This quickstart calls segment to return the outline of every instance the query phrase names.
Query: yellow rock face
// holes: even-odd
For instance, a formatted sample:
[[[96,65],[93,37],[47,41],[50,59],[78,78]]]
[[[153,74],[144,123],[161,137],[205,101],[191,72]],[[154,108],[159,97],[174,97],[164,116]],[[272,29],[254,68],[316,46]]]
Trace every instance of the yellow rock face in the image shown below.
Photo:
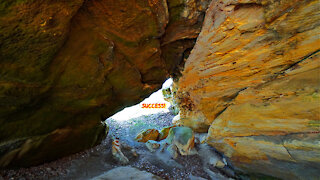
[[[208,139],[208,143],[224,153],[233,161],[235,165],[244,169],[254,172],[265,173],[271,175],[275,175],[282,178],[301,178],[305,173],[312,177],[316,175],[312,173],[318,168],[311,168],[320,163],[320,138],[319,134],[320,106],[319,86],[320,78],[319,57],[315,56],[310,56],[312,57],[298,64],[298,65],[287,71],[280,77],[274,80],[256,87],[248,88],[247,90],[240,92],[231,105],[217,118],[213,122],[209,130]],[[283,173],[284,163],[294,166],[299,166],[293,171],[287,171]],[[258,169],[262,167],[260,164],[264,164],[263,169]],[[306,165],[309,169],[305,170]],[[273,163],[278,161],[282,163]]]
[[[320,114],[320,103],[319,94],[320,88],[319,31],[319,16],[318,1],[249,1],[232,0],[228,1],[213,1],[208,10],[202,31],[194,48],[186,63],[183,75],[179,82],[178,99],[180,106],[181,124],[189,126],[198,131],[206,132],[209,127],[208,143],[224,153],[229,157],[236,166],[245,171],[260,173],[287,179],[307,177],[316,177],[316,172],[319,172],[320,156],[319,126]]]

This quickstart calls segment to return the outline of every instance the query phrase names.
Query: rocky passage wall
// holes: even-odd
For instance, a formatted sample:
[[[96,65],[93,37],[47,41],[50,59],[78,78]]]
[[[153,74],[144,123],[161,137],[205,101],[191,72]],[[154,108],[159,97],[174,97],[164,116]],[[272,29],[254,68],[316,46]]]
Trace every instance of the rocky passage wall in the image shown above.
[[[269,0],[213,0],[208,10],[203,27],[195,46],[186,62],[185,68],[178,83],[179,88],[177,98],[180,103],[180,123],[191,127],[200,132],[208,132],[207,142],[228,157],[236,167],[247,172],[264,174],[285,179],[316,179],[320,170],[320,143],[319,138],[320,129],[319,125],[320,115],[320,86],[319,29],[320,20],[319,1],[313,0],[281,0],[277,1]]]
[[[67,1],[45,0],[10,0],[0,2],[0,167],[11,166],[27,166],[41,163],[88,148],[98,143],[105,137],[107,130],[103,120],[126,106],[135,104],[160,87],[162,83],[176,68],[182,62],[186,50],[192,48],[201,26],[208,1],[172,0],[81,0]]]

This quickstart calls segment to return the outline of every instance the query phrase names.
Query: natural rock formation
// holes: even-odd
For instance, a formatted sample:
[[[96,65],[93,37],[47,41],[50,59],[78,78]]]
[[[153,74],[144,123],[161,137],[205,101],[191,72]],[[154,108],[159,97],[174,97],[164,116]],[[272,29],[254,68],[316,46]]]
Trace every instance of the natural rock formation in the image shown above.
[[[82,0],[68,1],[40,0],[34,1],[20,0],[0,1],[0,167],[7,166],[27,166],[41,163],[88,148],[100,142],[106,134],[106,125],[102,121],[124,107],[138,102],[161,86],[162,82],[175,70],[177,65],[183,63],[183,59],[194,43],[195,39],[200,31],[204,12],[208,1],[176,0],[94,0],[86,1]]]
[[[158,141],[160,141],[167,138],[168,135],[170,130],[171,129],[177,126],[173,125],[172,126],[164,127],[160,132],[159,136],[158,137]]]
[[[154,140],[154,141],[158,139],[159,135],[159,131],[156,129],[148,129],[146,130],[145,130],[141,132],[136,136],[135,140],[139,142],[143,142],[145,143],[150,140]]]
[[[113,140],[112,145],[112,154],[114,159],[118,162],[122,164],[127,164],[129,163],[129,159],[125,156],[121,150],[121,145],[118,139],[114,139],[116,140]]]
[[[176,83],[173,83],[170,87],[163,89],[162,88],[162,92],[164,99],[164,100],[168,101],[170,104],[169,111],[175,115],[177,115],[179,112],[179,105],[176,100],[176,98],[174,98],[176,95],[177,88]]]
[[[318,175],[320,164],[319,132],[320,106],[319,91],[320,93],[319,27],[320,23],[319,2],[315,0],[290,1],[284,0],[277,1],[267,0],[218,0],[212,2],[207,12],[204,25],[195,46],[186,62],[182,77],[179,81],[178,99],[180,104],[180,124],[187,125],[198,131],[205,132],[209,130],[207,142],[230,158],[233,164],[241,170],[254,173],[260,173],[287,179],[315,179]]]
[[[169,146],[167,149],[171,154],[173,158],[177,158],[179,152],[180,155],[192,155],[197,154],[197,152],[194,147],[195,139],[194,133],[193,132],[191,128],[187,127],[175,127],[170,129],[168,136],[165,141],[166,141]]]
[[[111,179],[116,180],[133,179],[146,180],[162,180],[162,178],[152,174],[145,171],[142,171],[132,167],[128,166],[124,166],[122,167],[118,167],[106,172],[106,173],[103,174],[96,177],[92,178],[92,180],[107,180]]]
[[[149,151],[151,152],[155,152],[157,148],[158,149],[159,149],[161,144],[159,142],[152,140],[150,140],[145,143],[145,144]]]

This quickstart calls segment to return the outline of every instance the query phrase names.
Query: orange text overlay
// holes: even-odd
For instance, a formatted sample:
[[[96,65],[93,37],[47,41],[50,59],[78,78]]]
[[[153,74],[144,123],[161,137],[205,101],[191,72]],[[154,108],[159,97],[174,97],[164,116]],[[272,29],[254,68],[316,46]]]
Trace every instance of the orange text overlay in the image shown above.
[[[142,106],[142,108],[166,108],[166,104],[164,103],[153,103],[147,104],[143,103]]]

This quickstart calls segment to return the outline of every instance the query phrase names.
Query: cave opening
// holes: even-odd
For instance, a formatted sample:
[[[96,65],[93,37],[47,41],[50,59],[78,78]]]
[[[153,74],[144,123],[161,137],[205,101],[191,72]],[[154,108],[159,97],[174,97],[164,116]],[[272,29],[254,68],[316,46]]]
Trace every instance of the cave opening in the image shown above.
[[[139,117],[140,116],[146,116],[159,113],[165,113],[169,112],[170,103],[164,99],[164,97],[162,92],[165,88],[166,89],[171,87],[173,82],[172,78],[169,78],[163,83],[162,88],[157,91],[153,93],[138,104],[125,108],[121,111],[108,118],[121,122],[130,120],[130,119]]]
[[[170,78],[165,81],[160,89],[156,91],[139,103],[135,105],[125,108],[112,116],[106,119],[106,123],[109,127],[108,137],[112,140],[118,139],[118,140],[131,146],[139,146],[139,144],[135,138],[139,133],[149,129],[155,129],[159,131],[164,127],[172,125],[172,119],[177,115],[173,112],[171,103],[164,96],[164,92],[172,87],[173,81],[174,79]]]
[[[132,167],[154,174],[164,179],[195,179],[199,178],[212,179],[222,179],[225,177],[233,177],[233,175],[224,171],[233,172],[227,164],[226,160],[217,152],[206,144],[199,143],[205,139],[206,133],[195,133],[188,127],[173,123],[181,117],[174,97],[176,90],[172,77],[163,82],[162,88],[152,94],[138,104],[126,108],[110,117],[105,121],[109,128],[108,135],[105,141],[106,147],[111,144],[111,151],[109,146],[109,162],[120,168]],[[211,163],[220,168],[208,169]],[[154,104],[163,104],[166,106],[157,106]],[[170,138],[176,138],[171,143]],[[120,169],[129,171],[131,169]],[[209,154],[210,159],[206,158]]]

